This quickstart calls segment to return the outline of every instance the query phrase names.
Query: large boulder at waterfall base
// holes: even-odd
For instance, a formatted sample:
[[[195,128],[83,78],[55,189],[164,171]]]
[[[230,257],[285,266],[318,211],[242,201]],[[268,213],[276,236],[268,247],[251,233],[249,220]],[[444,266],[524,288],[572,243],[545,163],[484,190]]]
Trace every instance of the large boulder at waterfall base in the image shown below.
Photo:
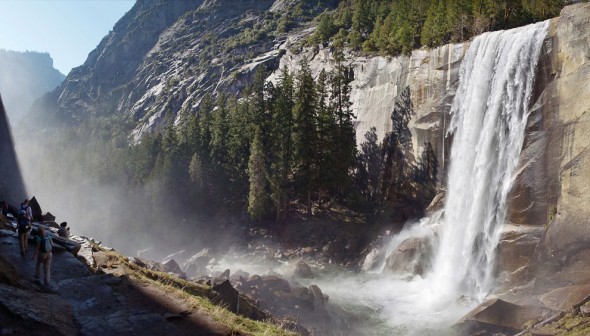
[[[261,309],[268,311],[274,316],[283,318],[296,317],[301,321],[326,321],[331,318],[326,308],[329,297],[322,293],[321,289],[316,285],[312,285],[308,288],[304,287],[291,287],[288,281],[277,276],[273,275],[253,275],[247,280],[241,277],[239,281],[234,281],[236,288],[240,291],[247,294],[258,302]]]
[[[217,297],[212,300],[216,303],[224,305],[229,310],[237,314],[247,317],[251,319],[260,321],[269,317],[267,314],[260,310],[257,306],[244,296],[239,293],[230,283],[228,279],[221,283],[213,286],[213,290],[218,293]]]
[[[31,197],[33,198],[29,201],[29,205],[31,208],[34,222],[35,221],[43,221],[43,219],[42,210],[40,205],[36,198],[37,197]]]
[[[296,263],[294,272],[294,276],[302,278],[306,278],[311,279],[309,278],[314,278],[314,275],[310,266],[304,261],[301,260]]]
[[[422,275],[430,266],[433,247],[428,238],[424,237],[422,238],[409,238],[403,241],[386,259],[386,268],[390,271],[397,273],[408,273],[414,275]]]
[[[526,325],[532,322],[536,323],[552,313],[549,309],[533,306],[518,305],[504,301],[500,299],[492,299],[481,304],[458,321],[453,327],[456,330],[462,335],[479,335],[508,334],[513,335],[524,329]]]

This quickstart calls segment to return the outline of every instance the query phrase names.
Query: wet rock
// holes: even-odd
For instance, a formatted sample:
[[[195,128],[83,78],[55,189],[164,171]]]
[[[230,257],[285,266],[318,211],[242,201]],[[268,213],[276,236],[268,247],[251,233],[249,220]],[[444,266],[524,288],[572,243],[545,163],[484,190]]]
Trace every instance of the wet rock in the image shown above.
[[[320,288],[316,285],[311,285],[309,288],[309,292],[310,294],[313,298],[313,306],[315,311],[318,312],[327,314],[327,312],[325,306],[328,301],[328,296],[323,294]]]
[[[453,326],[461,335],[498,334],[508,334],[512,335],[517,333],[525,328],[525,324],[530,323],[531,320],[540,321],[551,314],[551,310],[542,307],[532,306],[518,305],[504,301],[500,299],[492,299],[481,304],[462,318]]]
[[[587,297],[590,293],[590,284],[571,286],[560,288],[555,289],[541,296],[540,301],[546,306],[551,309],[556,310],[564,310],[569,308],[583,299]]]
[[[422,238],[409,238],[403,241],[386,259],[386,269],[396,273],[408,273],[414,275],[422,275],[431,265],[431,260],[433,249],[431,242],[426,236]]]
[[[291,289],[294,298],[302,303],[304,307],[308,308],[309,309],[313,309],[314,305],[314,297],[313,293],[311,293],[309,289],[305,287],[295,287]]]
[[[505,224],[502,229],[502,233],[498,246],[497,266],[498,272],[503,274],[502,287],[505,289],[521,286],[531,280],[532,274],[529,266],[533,260],[535,250],[540,240],[543,233],[543,228],[538,226],[516,225]]]
[[[242,279],[247,279],[251,276],[250,275],[249,273],[242,270],[237,270],[237,271],[231,274],[230,276],[230,280],[233,281],[242,281]]]
[[[367,271],[375,270],[376,268],[384,262],[385,258],[385,253],[384,249],[380,248],[373,248],[367,254],[363,260],[360,265],[362,270],[366,272]]]
[[[203,275],[207,273],[206,267],[213,258],[209,253],[209,249],[205,248],[188,259],[182,267],[185,273],[189,276],[196,276]]]
[[[314,278],[314,275],[311,268],[309,264],[308,264],[304,261],[301,260],[296,263],[294,271],[294,276],[302,278],[307,278],[309,279]]]
[[[256,305],[242,295],[235,289],[233,287],[227,279],[220,284],[213,286],[213,290],[217,292],[220,295],[212,301],[217,303],[221,303],[229,310],[235,313],[249,318],[255,320],[262,320],[269,317],[265,313],[258,309]]]

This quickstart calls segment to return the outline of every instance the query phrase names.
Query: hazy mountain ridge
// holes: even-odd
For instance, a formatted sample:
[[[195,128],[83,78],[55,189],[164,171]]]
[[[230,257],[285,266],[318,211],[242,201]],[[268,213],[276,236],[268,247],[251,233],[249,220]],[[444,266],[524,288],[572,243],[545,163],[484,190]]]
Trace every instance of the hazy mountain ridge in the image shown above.
[[[32,51],[22,52],[0,49],[0,94],[2,94],[8,116],[13,125],[20,121],[31,106],[35,99],[46,93],[55,89],[66,77],[53,67],[53,60],[48,53],[44,53]]]

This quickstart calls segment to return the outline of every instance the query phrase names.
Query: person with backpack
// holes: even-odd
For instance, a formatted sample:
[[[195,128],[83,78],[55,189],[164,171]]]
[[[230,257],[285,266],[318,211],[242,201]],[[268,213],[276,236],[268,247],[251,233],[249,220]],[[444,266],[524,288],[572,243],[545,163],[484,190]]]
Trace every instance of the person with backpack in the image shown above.
[[[37,247],[33,256],[32,260],[34,260],[37,256],[35,279],[39,280],[40,274],[41,264],[44,264],[44,284],[49,286],[50,276],[50,271],[52,256],[52,240],[50,234],[40,225],[38,228],[38,235],[35,240],[37,244]]]
[[[20,248],[21,252],[21,256],[25,256],[28,249],[28,244],[29,234],[28,234],[31,229],[30,223],[25,210],[21,210],[18,216],[17,221],[17,228]]]
[[[27,199],[26,198],[23,203],[22,202],[20,206],[21,206],[20,210],[23,211],[23,209],[26,213],[27,217],[29,221],[29,225],[33,224],[32,223],[33,216],[32,215],[32,210],[30,206],[29,205],[29,200]]]

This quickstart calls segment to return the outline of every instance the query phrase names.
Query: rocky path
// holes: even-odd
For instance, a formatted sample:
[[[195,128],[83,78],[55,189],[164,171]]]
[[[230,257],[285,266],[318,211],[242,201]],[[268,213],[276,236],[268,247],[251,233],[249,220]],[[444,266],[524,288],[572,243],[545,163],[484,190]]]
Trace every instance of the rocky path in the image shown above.
[[[94,273],[83,263],[69,252],[56,251],[53,255],[51,283],[49,287],[42,286],[34,279],[35,261],[31,260],[33,254],[31,245],[26,256],[21,258],[16,234],[10,231],[0,230],[0,335],[20,335],[25,334],[46,335],[228,335],[232,332],[213,320],[206,314],[190,310],[180,298],[173,297],[156,286],[138,282],[124,276]]]

